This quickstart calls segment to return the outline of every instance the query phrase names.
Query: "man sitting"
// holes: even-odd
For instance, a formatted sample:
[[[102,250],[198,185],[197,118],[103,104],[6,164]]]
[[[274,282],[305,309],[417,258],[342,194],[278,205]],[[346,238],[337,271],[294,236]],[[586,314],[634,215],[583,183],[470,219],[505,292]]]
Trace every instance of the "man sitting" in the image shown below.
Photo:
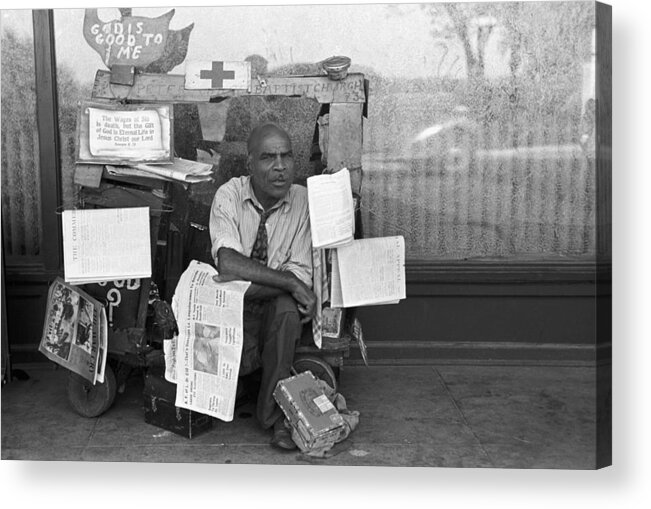
[[[245,295],[244,316],[244,337],[240,375],[246,375],[260,368],[262,372],[256,411],[257,418],[264,429],[273,428],[272,445],[289,450],[296,448],[289,432],[284,426],[284,415],[272,396],[278,380],[291,376],[290,370],[303,324],[311,320],[315,312],[316,298],[312,290],[312,249],[306,188],[293,184],[295,173],[291,142],[287,133],[277,125],[265,124],[254,129],[249,136],[247,167],[250,175],[231,179],[217,190],[211,207],[210,226],[213,258],[219,274],[219,281],[244,280],[252,282]]]

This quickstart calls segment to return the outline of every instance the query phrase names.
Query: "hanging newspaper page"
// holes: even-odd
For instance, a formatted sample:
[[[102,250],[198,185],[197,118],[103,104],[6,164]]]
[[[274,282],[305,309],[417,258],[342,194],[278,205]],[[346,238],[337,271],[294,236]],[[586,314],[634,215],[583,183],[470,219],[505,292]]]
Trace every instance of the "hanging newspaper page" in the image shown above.
[[[347,246],[339,247],[333,255],[332,272],[332,307],[350,307],[399,303],[398,302],[406,297],[405,270],[405,251],[404,238],[401,236],[363,239],[356,240]]]
[[[243,308],[244,294],[251,283],[243,281],[216,283],[212,279],[218,272],[210,265],[193,260],[180,279],[174,296],[175,314],[179,330],[176,354],[177,378],[176,406],[207,414],[225,421],[231,421],[233,416],[243,340]]]
[[[64,263],[65,282],[77,284],[128,279],[146,278],[151,276],[151,256],[149,211],[147,207],[130,208],[93,209],[71,210],[64,211],[62,216]]]
[[[103,305],[78,288],[67,284],[58,277],[49,289],[43,333],[38,350],[51,360],[78,374],[93,383],[103,380],[106,358],[106,341],[103,336],[107,333],[102,330]],[[104,352],[100,355],[100,346],[103,346]]]
[[[308,202],[313,248],[330,248],[351,243],[354,236],[354,204],[351,187],[349,170],[344,168],[335,173],[314,176],[307,178]]]

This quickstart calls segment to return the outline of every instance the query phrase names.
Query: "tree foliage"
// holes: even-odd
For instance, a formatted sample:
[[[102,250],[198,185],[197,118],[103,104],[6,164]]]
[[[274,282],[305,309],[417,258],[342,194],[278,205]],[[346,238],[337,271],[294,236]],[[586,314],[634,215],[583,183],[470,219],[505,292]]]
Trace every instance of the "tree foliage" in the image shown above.
[[[430,18],[432,36],[436,39],[442,39],[459,43],[464,52],[469,79],[485,79],[485,64],[488,39],[495,34],[499,34],[502,49],[509,53],[511,71],[514,75],[520,71],[527,73],[531,77],[558,74],[559,67],[566,70],[589,58],[591,31],[594,21],[594,8],[592,4],[581,2],[556,2],[552,8],[544,2],[505,2],[501,3],[458,3],[426,4],[422,6]]]
[[[34,154],[37,154],[36,119],[36,96],[33,40],[27,36],[20,36],[10,29],[3,29],[1,42],[2,79],[2,118],[3,132],[10,128],[14,131],[21,131],[33,135]],[[60,135],[63,199],[66,206],[74,205],[74,188],[73,184],[75,141],[78,102],[85,97],[90,97],[90,84],[83,84],[78,81],[69,67],[59,63],[57,67],[58,119]],[[38,182],[38,166],[35,160],[24,161],[26,167],[19,170],[33,174],[29,177],[34,183]],[[18,169],[3,168],[3,175],[8,171],[19,171]]]
[[[422,5],[430,20],[431,32],[436,44],[454,44],[461,48],[465,59],[467,80],[458,88],[460,101],[468,105],[477,118],[486,122],[502,120],[525,113],[533,117],[563,115],[577,117],[581,109],[581,92],[583,65],[591,59],[591,41],[594,18],[594,5],[588,2],[555,2],[552,8],[545,2],[506,2],[502,3],[451,3]],[[508,60],[509,76],[489,80],[486,74],[486,64],[496,46]],[[497,45],[488,45],[491,40],[497,41]]]

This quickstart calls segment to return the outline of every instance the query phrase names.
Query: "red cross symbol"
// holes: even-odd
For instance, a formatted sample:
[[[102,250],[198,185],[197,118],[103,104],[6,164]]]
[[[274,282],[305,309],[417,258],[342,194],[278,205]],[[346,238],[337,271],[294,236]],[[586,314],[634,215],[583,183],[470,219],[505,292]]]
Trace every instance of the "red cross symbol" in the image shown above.
[[[235,75],[235,71],[224,71],[223,67],[224,61],[212,61],[212,70],[204,70],[206,69],[200,71],[200,79],[211,79],[211,88],[223,88],[223,83],[224,79],[234,79]]]

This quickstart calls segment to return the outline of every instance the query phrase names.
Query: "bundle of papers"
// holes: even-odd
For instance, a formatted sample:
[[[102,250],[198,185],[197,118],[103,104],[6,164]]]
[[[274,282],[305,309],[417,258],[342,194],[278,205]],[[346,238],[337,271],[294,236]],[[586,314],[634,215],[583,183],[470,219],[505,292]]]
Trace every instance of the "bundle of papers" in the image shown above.
[[[331,293],[331,307],[350,307],[387,304],[395,304],[406,297],[405,270],[405,244],[402,236],[354,240],[350,245],[337,248],[332,254]]]
[[[208,181],[212,178],[212,165],[210,164],[187,160],[180,158],[174,158],[173,164],[159,164],[155,165],[149,164],[136,164],[135,168],[159,176],[178,181],[192,183]]]
[[[64,211],[62,215],[65,282],[75,284],[82,284],[123,279],[151,278],[151,257],[149,211],[147,207],[132,208],[90,209]]]
[[[101,303],[78,288],[67,284],[58,277],[49,289],[45,319],[39,351],[51,360],[80,375],[94,384],[103,382],[106,363],[108,342],[108,327],[105,309]]]
[[[354,240],[354,204],[352,194],[349,171],[345,168],[335,173],[314,176],[307,178],[308,204],[313,247],[317,249],[324,248],[332,248],[348,244]]]
[[[354,240],[354,204],[349,171],[345,168],[335,173],[319,175],[307,178],[308,202],[313,249],[332,249],[332,262],[330,303],[333,308],[343,308],[370,305],[393,304],[406,297],[405,272],[405,248],[403,236]]]
[[[117,166],[107,165],[106,168],[109,174],[119,176],[126,176],[152,178],[190,183],[206,182],[212,180],[212,164],[204,163],[178,158],[174,158],[174,162],[170,164],[137,164],[130,166]]]

